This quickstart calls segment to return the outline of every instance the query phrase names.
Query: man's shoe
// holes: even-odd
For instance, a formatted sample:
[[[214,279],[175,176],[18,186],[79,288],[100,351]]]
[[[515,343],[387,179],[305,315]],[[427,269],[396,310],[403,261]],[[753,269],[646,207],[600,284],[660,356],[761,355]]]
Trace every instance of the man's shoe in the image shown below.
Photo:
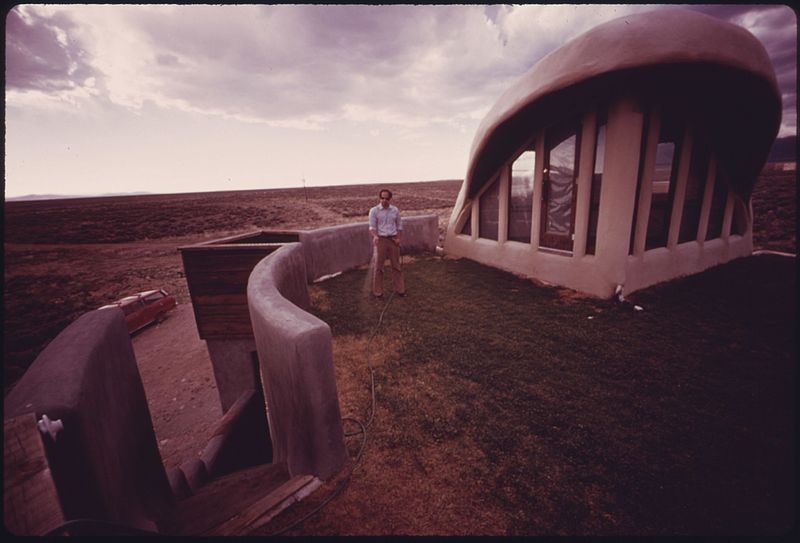
[[[406,292],[397,292],[396,294],[401,297],[405,297],[406,296]]]
[[[383,299],[383,294],[373,294],[373,297],[377,299]]]

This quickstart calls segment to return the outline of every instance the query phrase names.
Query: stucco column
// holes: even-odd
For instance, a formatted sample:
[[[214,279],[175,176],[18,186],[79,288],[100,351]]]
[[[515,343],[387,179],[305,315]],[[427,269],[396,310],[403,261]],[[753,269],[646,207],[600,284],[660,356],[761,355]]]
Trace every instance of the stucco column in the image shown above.
[[[635,203],[644,113],[642,107],[632,97],[626,97],[613,104],[608,113],[605,168],[601,190],[597,232],[596,253],[598,280],[604,283],[603,288],[609,297],[617,284],[624,284],[626,263],[629,250],[632,221]]]
[[[497,183],[499,183],[498,206],[498,236],[497,240],[499,244],[505,243],[508,238],[508,216],[509,212],[508,207],[509,205],[510,165],[506,164],[501,169]]]

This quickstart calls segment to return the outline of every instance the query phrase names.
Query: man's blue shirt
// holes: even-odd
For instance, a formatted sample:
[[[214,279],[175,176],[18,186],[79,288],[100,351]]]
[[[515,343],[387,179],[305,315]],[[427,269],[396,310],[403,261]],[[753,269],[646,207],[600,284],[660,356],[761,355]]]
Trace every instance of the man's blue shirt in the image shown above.
[[[395,206],[390,204],[386,209],[380,203],[374,207],[370,209],[369,216],[369,228],[376,231],[379,236],[393,236],[402,231],[402,221],[399,209]]]

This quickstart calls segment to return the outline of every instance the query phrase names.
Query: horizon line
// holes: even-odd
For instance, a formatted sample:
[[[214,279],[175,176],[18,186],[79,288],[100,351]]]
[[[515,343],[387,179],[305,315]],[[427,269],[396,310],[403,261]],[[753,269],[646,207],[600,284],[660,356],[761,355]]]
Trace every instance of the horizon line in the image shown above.
[[[317,188],[328,188],[367,185],[399,185],[421,183],[450,182],[463,182],[463,178],[450,178],[448,179],[436,179],[396,182],[370,181],[323,185],[309,185],[274,187],[207,190],[168,192],[137,191],[112,193],[38,194],[32,194],[4,197],[4,202],[33,201],[97,198],[137,196],[160,196],[228,192],[243,192],[285,190],[299,190]]]

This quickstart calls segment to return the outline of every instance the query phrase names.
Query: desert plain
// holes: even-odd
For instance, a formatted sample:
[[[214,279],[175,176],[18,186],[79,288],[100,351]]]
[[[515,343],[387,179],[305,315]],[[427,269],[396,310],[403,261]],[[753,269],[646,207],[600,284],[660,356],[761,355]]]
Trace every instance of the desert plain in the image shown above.
[[[366,222],[368,209],[376,203],[378,191],[385,186],[395,191],[395,202],[406,216],[431,213],[439,215],[440,243],[461,183],[458,179],[385,185],[380,184],[183,194],[124,196],[12,202],[5,202],[4,287],[4,389],[6,394],[48,342],[79,315],[128,294],[153,288],[163,288],[177,296],[179,304],[166,321],[135,334],[132,339],[165,467],[176,466],[200,452],[221,412],[204,342],[198,337],[178,247],[262,229],[307,229],[353,222]],[[796,253],[795,173],[766,167],[756,186],[753,198],[755,248]],[[388,533],[426,533],[424,527],[394,526]],[[461,532],[455,526],[436,528],[444,533]]]

